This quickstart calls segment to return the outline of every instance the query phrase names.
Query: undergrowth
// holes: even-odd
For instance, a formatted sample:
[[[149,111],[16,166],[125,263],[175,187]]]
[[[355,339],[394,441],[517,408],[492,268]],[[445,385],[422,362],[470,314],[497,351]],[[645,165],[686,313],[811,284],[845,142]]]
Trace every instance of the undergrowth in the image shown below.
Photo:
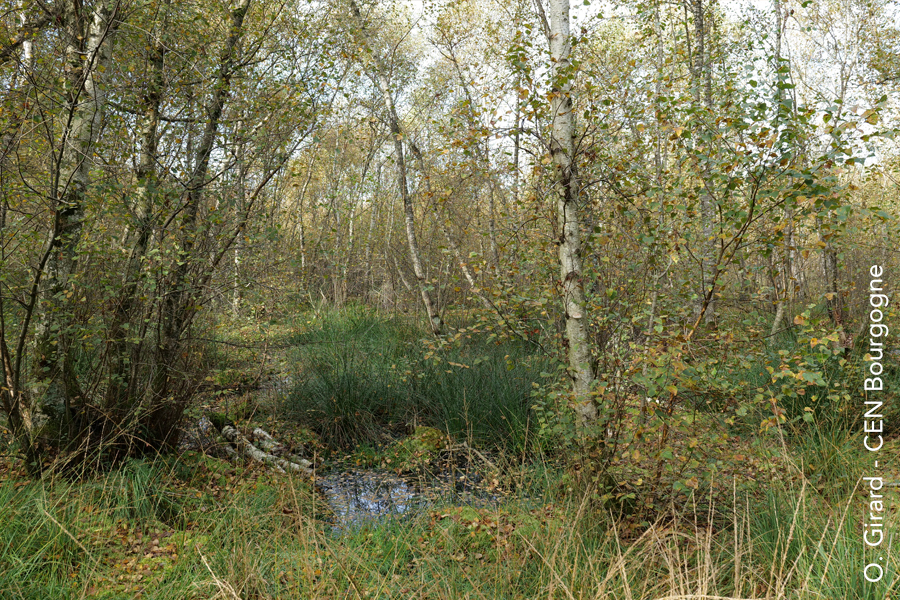
[[[585,598],[635,600],[669,598],[884,599],[897,589],[892,569],[879,584],[865,583],[860,573],[871,553],[864,552],[853,494],[831,504],[807,489],[773,485],[760,501],[749,495],[719,506],[699,497],[659,515],[652,524],[634,533],[592,505],[590,495],[560,494],[549,471],[530,471],[545,480],[529,484],[542,495],[527,501],[514,497],[492,508],[437,506],[407,520],[391,520],[336,533],[325,519],[308,482],[241,468],[197,455],[188,455],[176,464],[172,460],[136,461],[104,478],[80,483],[8,481],[0,486],[0,597],[53,599],[78,597],[187,599],[228,598]],[[897,557],[888,546],[880,551],[889,567]]]
[[[574,598],[625,600],[768,598],[778,600],[882,600],[897,594],[896,553],[888,539],[877,549],[864,547],[862,531],[868,506],[861,481],[867,463],[854,435],[837,419],[803,419],[804,411],[763,431],[750,419],[736,427],[731,452],[707,486],[665,497],[683,500],[639,516],[611,512],[591,484],[573,485],[572,465],[557,464],[551,447],[533,448],[530,411],[532,383],[556,367],[526,344],[459,329],[451,346],[427,341],[416,326],[352,308],[340,312],[310,315],[287,358],[294,365],[283,408],[335,447],[373,445],[416,428],[433,435],[432,427],[475,447],[492,448],[499,492],[494,506],[478,508],[437,503],[413,515],[340,530],[309,479],[298,479],[193,453],[124,462],[114,470],[73,479],[32,480],[7,468],[0,486],[0,599],[136,598],[183,599],[376,598],[467,599]],[[874,560],[886,567],[882,581],[865,582],[864,566]],[[702,414],[685,426],[692,432],[714,421]],[[754,366],[731,382],[735,389],[748,386],[740,382],[759,370]],[[887,510],[886,532],[896,525],[893,511]],[[896,441],[889,441],[882,456],[893,457]],[[750,390],[771,381],[760,373]],[[886,479],[897,465],[883,465]],[[637,462],[633,452],[621,460]]]

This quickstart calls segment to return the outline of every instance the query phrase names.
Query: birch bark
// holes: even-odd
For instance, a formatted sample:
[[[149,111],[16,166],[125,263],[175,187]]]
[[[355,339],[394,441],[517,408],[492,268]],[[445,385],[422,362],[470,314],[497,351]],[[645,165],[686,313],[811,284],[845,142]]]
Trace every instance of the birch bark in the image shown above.
[[[157,26],[147,35],[148,51],[148,78],[145,92],[141,100],[141,114],[139,122],[141,145],[136,172],[137,187],[135,195],[134,226],[126,236],[125,245],[131,247],[123,279],[123,286],[119,296],[110,330],[108,348],[111,375],[106,404],[108,411],[113,411],[125,404],[128,397],[134,393],[135,377],[129,375],[138,359],[137,344],[127,342],[128,329],[124,326],[132,320],[138,303],[136,296],[139,283],[142,260],[146,255],[154,228],[152,217],[157,185],[156,161],[159,138],[160,110],[165,83],[164,76],[165,47],[163,38],[171,0],[164,0]]]
[[[709,158],[713,152],[712,143],[712,135],[708,135],[709,139],[705,151],[707,158],[700,168],[700,175],[702,186],[700,197],[702,226],[701,283],[702,287],[696,309],[697,316],[701,315],[706,323],[715,324],[716,317],[715,294],[710,292],[716,287],[715,277],[718,270],[716,262],[716,238],[714,232],[714,214],[713,205],[715,201],[712,191],[712,175],[709,165]],[[695,35],[695,44],[691,58],[691,69],[694,86],[695,103],[705,109],[702,128],[709,134],[709,127],[706,123],[712,116],[713,108],[711,63],[708,46],[708,29],[703,0],[689,0]]]
[[[66,5],[64,18],[66,39],[65,122],[51,184],[51,198],[54,203],[54,220],[48,243],[48,255],[40,285],[41,302],[36,329],[35,362],[35,379],[40,379],[33,399],[42,418],[33,424],[38,429],[42,423],[54,422],[61,426],[71,414],[71,402],[78,398],[77,384],[67,365],[67,315],[72,314],[67,306],[77,267],[77,248],[80,243],[93,154],[101,123],[104,99],[99,80],[110,61],[112,38],[116,28],[116,13],[118,2],[104,2],[91,8],[73,0]]]
[[[555,193],[560,238],[558,242],[561,280],[565,315],[569,373],[572,378],[576,415],[581,425],[596,421],[598,413],[594,399],[590,395],[595,379],[588,336],[588,326],[583,284],[582,247],[578,207],[579,183],[576,167],[574,142],[575,124],[573,112],[572,89],[574,73],[570,65],[571,44],[569,23],[570,15],[569,0],[550,0],[549,38],[551,61],[551,112],[552,124],[550,150],[555,170]]]
[[[181,344],[182,335],[190,326],[196,312],[192,307],[196,294],[190,273],[198,231],[197,224],[204,189],[207,185],[209,164],[225,107],[231,91],[232,78],[240,67],[238,57],[239,46],[244,34],[244,20],[250,8],[251,0],[237,0],[231,7],[229,32],[221,51],[218,69],[211,97],[205,111],[208,116],[194,159],[192,172],[183,195],[183,212],[181,250],[182,257],[175,267],[172,280],[172,289],[167,293],[163,313],[162,338],[160,344],[162,359],[152,386],[153,396],[160,399],[167,396],[169,375]]]

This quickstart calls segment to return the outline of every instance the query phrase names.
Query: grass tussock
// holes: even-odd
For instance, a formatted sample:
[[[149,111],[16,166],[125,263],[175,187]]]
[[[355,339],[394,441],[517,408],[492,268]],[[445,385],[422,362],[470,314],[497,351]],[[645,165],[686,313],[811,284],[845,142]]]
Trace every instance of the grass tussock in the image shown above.
[[[551,369],[551,360],[537,354],[523,341],[490,339],[482,335],[459,335],[457,343],[445,348],[423,342],[424,332],[397,318],[387,319],[365,309],[350,307],[311,318],[305,325],[305,331],[296,338],[294,382],[286,405],[294,416],[317,431],[327,443],[340,448],[382,441],[387,435],[401,433],[417,424],[430,426],[477,445],[498,447],[514,453],[524,450],[531,434],[532,383],[540,380],[540,373]]]

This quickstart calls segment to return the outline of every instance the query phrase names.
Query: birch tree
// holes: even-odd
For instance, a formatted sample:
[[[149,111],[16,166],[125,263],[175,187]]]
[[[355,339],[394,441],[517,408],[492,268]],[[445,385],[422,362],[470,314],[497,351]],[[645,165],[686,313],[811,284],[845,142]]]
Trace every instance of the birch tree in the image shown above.
[[[443,322],[428,287],[416,233],[415,212],[407,178],[407,166],[405,158],[404,143],[405,135],[396,110],[388,76],[387,66],[372,43],[369,28],[356,3],[351,0],[350,7],[355,20],[357,30],[367,54],[371,59],[372,75],[380,91],[384,104],[390,132],[393,139],[395,161],[397,165],[397,179],[404,211],[406,234],[410,258],[418,289],[428,316],[430,328],[435,335],[440,334],[443,328]]]
[[[182,336],[190,325],[194,312],[190,308],[194,301],[195,287],[189,275],[191,263],[187,258],[192,258],[198,235],[196,226],[207,181],[210,161],[223,113],[231,91],[231,86],[238,62],[238,48],[244,34],[244,21],[251,4],[251,0],[239,0],[231,7],[228,33],[222,48],[214,86],[206,110],[207,118],[193,162],[194,166],[184,190],[182,201],[183,219],[181,225],[181,252],[185,258],[176,264],[164,309],[161,346],[164,359],[153,384],[154,395],[160,398],[166,397],[170,366],[168,362],[174,357],[180,345]]]
[[[76,268],[76,250],[80,242],[84,219],[84,204],[88,188],[95,143],[98,138],[104,107],[103,89],[100,81],[110,62],[112,39],[116,29],[119,2],[103,2],[88,6],[74,0],[67,4],[63,17],[65,41],[65,104],[64,126],[51,173],[50,198],[54,205],[55,218],[41,266],[39,319],[36,327],[35,371],[43,381],[36,391],[33,401],[45,424],[48,419],[60,427],[71,418],[72,404],[83,396],[71,371],[70,337],[66,332],[66,316],[72,313],[67,306],[72,295],[72,277]],[[27,437],[33,438],[41,424],[32,422],[33,429],[28,431],[29,418],[23,419]]]
[[[127,341],[129,326],[135,319],[135,313],[139,303],[137,297],[141,265],[146,256],[154,228],[153,210],[158,194],[158,179],[156,166],[158,159],[159,130],[162,104],[165,87],[164,72],[166,48],[164,33],[167,26],[171,0],[163,0],[155,26],[146,36],[148,52],[148,65],[146,86],[140,102],[138,125],[140,148],[135,177],[137,184],[135,199],[134,221],[128,229],[125,238],[125,247],[130,249],[123,276],[123,285],[119,293],[111,323],[108,348],[111,374],[105,405],[111,409],[125,405],[129,394],[134,394],[135,378],[128,373],[137,359],[138,343]]]
[[[696,306],[696,313],[708,323],[715,323],[715,281],[718,270],[716,263],[716,238],[714,234],[714,202],[712,176],[709,164],[713,153],[711,129],[708,124],[713,117],[712,72],[707,8],[702,0],[690,0],[685,6],[690,13],[693,21],[694,43],[689,49],[693,91],[698,114],[702,115],[702,122],[700,126],[708,140],[705,148],[700,148],[698,153],[706,156],[699,168],[701,181],[700,202],[702,225],[701,276],[701,290]]]
[[[569,0],[549,0],[550,16],[546,31],[550,47],[551,73],[550,107],[551,123],[550,152],[555,170],[553,175],[559,234],[558,246],[561,284],[565,317],[565,333],[568,346],[568,370],[572,379],[576,414],[582,425],[596,421],[598,414],[597,407],[591,394],[594,380],[583,279],[581,228],[579,213],[579,183],[574,146],[575,130],[572,93],[575,72],[570,63],[571,45]]]
[[[216,274],[269,197],[263,192],[312,128],[310,114],[321,88],[315,71],[317,47],[271,34],[281,28],[304,30],[300,23],[327,18],[317,13],[265,6],[246,20],[251,0],[236,0],[221,14],[211,5],[186,5],[164,0],[125,6],[121,0],[57,3],[36,20],[33,7],[15,19],[25,33],[14,35],[9,61],[0,66],[17,88],[3,94],[4,108],[15,105],[20,115],[4,110],[0,172],[0,402],[30,466],[39,472],[52,456],[54,466],[160,450],[176,443],[181,413],[197,387],[200,349],[189,340],[193,324],[220,284]],[[230,171],[238,154],[243,158],[237,184]],[[232,202],[235,191],[245,184],[241,198]],[[196,51],[205,43],[213,52]],[[289,42],[295,54],[282,51]]]

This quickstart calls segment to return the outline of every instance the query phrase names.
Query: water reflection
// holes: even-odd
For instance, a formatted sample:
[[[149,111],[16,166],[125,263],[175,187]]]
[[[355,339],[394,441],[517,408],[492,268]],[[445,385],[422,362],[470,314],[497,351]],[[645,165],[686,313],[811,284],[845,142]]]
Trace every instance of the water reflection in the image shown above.
[[[325,495],[338,521],[342,523],[347,523],[391,515],[401,515],[412,509],[416,504],[417,494],[413,487],[404,479],[394,474],[371,471],[351,471],[334,474],[317,480],[317,486]]]
[[[463,477],[430,478],[398,475],[394,473],[372,470],[352,470],[333,474],[317,479],[316,485],[326,498],[335,516],[335,526],[339,529],[391,517],[406,516],[417,510],[441,503],[484,506],[496,502],[496,497],[489,492],[479,489]]]

